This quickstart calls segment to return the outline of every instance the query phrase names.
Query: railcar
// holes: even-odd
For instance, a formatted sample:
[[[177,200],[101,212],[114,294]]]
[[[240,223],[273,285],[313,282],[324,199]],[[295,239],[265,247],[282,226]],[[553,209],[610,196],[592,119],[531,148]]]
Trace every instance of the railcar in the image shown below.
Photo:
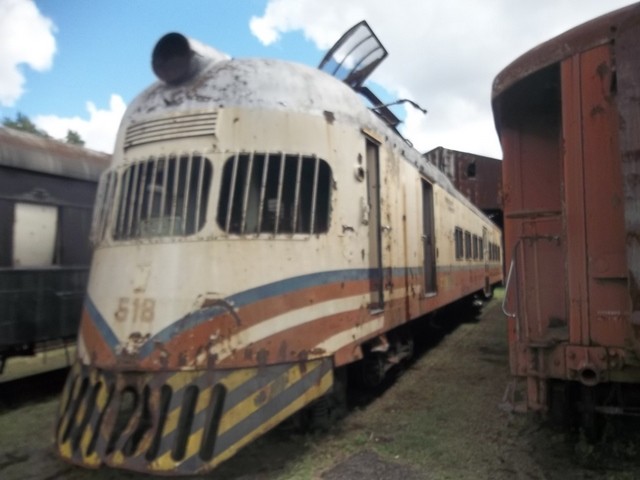
[[[592,432],[604,413],[634,413],[640,405],[637,386],[640,381],[640,292],[637,287],[640,273],[638,168],[640,161],[640,7],[638,3],[582,24],[524,54],[501,72],[493,83],[493,109],[504,155],[503,175],[506,248],[510,265],[504,311],[509,315],[510,364],[512,373],[525,394],[519,405],[524,409],[550,412],[553,418],[578,420]]]
[[[124,116],[116,141],[113,165],[102,177],[94,221],[94,255],[79,334],[78,357],[63,393],[57,427],[56,447],[63,458],[86,467],[110,466],[160,474],[192,474],[210,470],[244,446],[299,410],[315,404],[329,411],[334,403],[325,400],[343,389],[344,367],[362,360],[365,381],[375,384],[393,364],[411,353],[412,340],[402,326],[459,299],[490,289],[502,280],[500,231],[396,132],[397,119],[362,82],[387,53],[364,21],[347,33],[317,69],[271,59],[232,59],[174,32],[162,37],[153,50],[152,65],[159,79],[132,102]]]
[[[110,159],[108,155],[8,128],[0,128],[0,382],[69,365],[73,362],[76,336],[88,277],[89,265],[91,259],[89,239],[92,209],[100,173],[105,169]]]

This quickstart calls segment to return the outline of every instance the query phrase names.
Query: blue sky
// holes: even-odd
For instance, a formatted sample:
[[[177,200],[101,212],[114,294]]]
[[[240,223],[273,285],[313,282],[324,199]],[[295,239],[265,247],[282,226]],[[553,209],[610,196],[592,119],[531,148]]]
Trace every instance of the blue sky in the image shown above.
[[[250,16],[262,13],[266,5],[266,0],[227,0],[217,1],[197,0],[175,1],[114,0],[104,1],[74,0],[43,0],[35,2],[40,12],[55,22],[57,50],[52,69],[43,73],[24,68],[28,90],[13,109],[33,116],[44,113],[71,116],[83,110],[85,101],[91,99],[100,107],[106,108],[110,93],[118,93],[127,102],[155,79],[150,67],[151,50],[161,36],[171,31],[183,32],[234,56],[271,56],[305,62],[318,62],[321,56],[319,51],[298,32],[287,35],[278,46],[266,47],[249,31]],[[108,92],[100,97],[96,92]]]
[[[0,0],[0,117],[14,117],[19,110],[56,138],[63,138],[68,128],[78,131],[91,148],[111,152],[117,127],[126,104],[154,80],[149,58],[156,41],[167,32],[177,31],[236,57],[269,57],[290,60],[316,66],[327,49],[350,27],[365,18],[389,52],[389,56],[371,78],[388,93],[388,99],[410,98],[430,111],[426,116],[409,106],[397,113],[404,119],[403,132],[421,152],[440,146],[500,158],[501,154],[491,115],[490,98],[492,80],[508,63],[537,44],[598,15],[632,3],[628,0],[404,0],[385,0],[142,0]]]
[[[128,104],[142,89],[156,80],[149,65],[152,48],[161,36],[171,31],[178,31],[235,56],[275,56],[300,62],[315,64],[320,60],[322,53],[298,31],[285,36],[277,45],[266,46],[250,31],[249,21],[252,16],[263,13],[267,4],[266,0],[188,0],[184,1],[146,0],[133,1],[119,0],[100,1],[80,0],[0,0],[0,13],[12,7],[11,3],[34,3],[40,15],[52,21],[51,31],[55,39],[55,51],[50,69],[38,71],[25,64],[17,65],[24,78],[24,92],[11,105],[0,105],[0,117],[14,118],[18,112],[24,113],[53,136],[59,138],[66,132],[62,119],[84,119],[86,124],[92,118],[86,102],[91,102],[96,109],[104,113],[111,110],[112,95],[116,95]],[[104,150],[114,141],[96,142],[84,123],[68,122],[67,127],[79,131],[89,146]]]

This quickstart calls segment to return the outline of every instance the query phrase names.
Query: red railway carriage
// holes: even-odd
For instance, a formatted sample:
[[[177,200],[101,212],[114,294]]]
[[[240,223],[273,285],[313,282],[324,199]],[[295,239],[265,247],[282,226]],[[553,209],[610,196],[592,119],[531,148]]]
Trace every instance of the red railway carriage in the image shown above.
[[[640,210],[638,206],[640,159],[640,4],[634,4],[583,24],[531,50],[513,62],[498,75],[493,84],[493,104],[495,120],[504,153],[503,177],[506,250],[509,267],[505,308],[509,318],[510,362],[513,375],[526,383],[526,405],[527,409],[566,413],[566,408],[578,404],[585,417],[593,420],[595,413],[624,413],[638,405],[635,393],[640,377]]]

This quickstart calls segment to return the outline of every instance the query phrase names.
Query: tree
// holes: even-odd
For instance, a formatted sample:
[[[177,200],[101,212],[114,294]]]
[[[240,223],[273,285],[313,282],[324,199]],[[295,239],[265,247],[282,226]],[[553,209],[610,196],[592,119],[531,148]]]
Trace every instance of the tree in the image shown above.
[[[15,121],[7,117],[4,118],[2,123],[5,127],[23,131],[38,135],[44,137],[50,137],[44,130],[37,128],[35,124],[25,115],[20,112],[17,112]]]
[[[66,139],[65,138],[66,143],[80,146],[84,146],[85,145],[85,141],[81,138],[78,132],[72,130],[68,130],[67,132]]]

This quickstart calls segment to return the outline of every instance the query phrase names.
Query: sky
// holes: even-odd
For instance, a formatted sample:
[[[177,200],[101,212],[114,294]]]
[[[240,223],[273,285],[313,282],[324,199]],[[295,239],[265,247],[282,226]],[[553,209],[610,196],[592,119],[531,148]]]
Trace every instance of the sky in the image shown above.
[[[68,129],[77,131],[91,149],[112,153],[118,126],[127,105],[155,79],[150,64],[152,48],[165,33],[176,31],[235,57],[262,57],[283,59],[317,67],[325,52],[349,28],[363,19],[367,21],[390,54],[369,79],[386,100],[409,98],[428,110],[426,115],[407,104],[394,110],[403,120],[401,132],[423,153],[439,146],[501,159],[502,155],[491,114],[491,84],[496,75],[511,62],[534,46],[594,17],[633,3],[628,0],[327,0],[21,0],[0,0],[0,118],[14,118],[18,112],[27,115],[35,124],[55,138],[64,138]]]

